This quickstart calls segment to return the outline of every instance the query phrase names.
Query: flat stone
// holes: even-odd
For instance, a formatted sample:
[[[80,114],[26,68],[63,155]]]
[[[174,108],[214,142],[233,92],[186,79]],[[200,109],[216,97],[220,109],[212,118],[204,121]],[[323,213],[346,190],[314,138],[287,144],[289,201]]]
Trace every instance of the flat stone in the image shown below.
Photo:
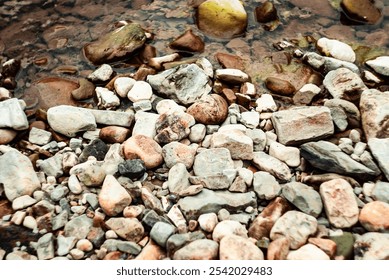
[[[343,126],[344,130],[349,126],[354,128],[355,127],[360,127],[360,122],[361,118],[360,113],[358,107],[351,102],[346,100],[340,99],[330,99],[325,101],[324,106],[330,108],[331,114],[332,117],[334,122],[339,129],[342,130],[338,122],[339,122],[339,118],[337,119],[333,116],[337,115],[341,115],[345,117],[343,120],[340,120],[344,123]]]
[[[54,241],[53,234],[51,233],[47,233],[40,238],[37,243],[37,255],[39,260],[48,260],[54,258],[55,254],[54,249]]]
[[[248,206],[256,207],[256,197],[254,192],[242,193],[232,193],[228,191],[215,191],[204,189],[201,192],[193,196],[184,197],[178,201],[178,205],[185,216],[188,220],[193,219],[197,219],[201,214],[210,213],[217,213],[221,209],[225,208],[230,211],[233,212],[240,210],[244,211]]]
[[[134,121],[134,113],[132,112],[125,112],[108,110],[104,110],[84,109],[89,111],[93,115],[95,119],[97,124],[108,125],[113,125],[125,127],[131,127]]]
[[[279,195],[281,191],[281,187],[274,176],[267,172],[261,171],[254,173],[254,178],[253,183],[254,191],[257,195],[259,199],[262,199],[271,200]]]
[[[253,141],[253,148],[254,152],[257,152],[262,151],[265,149],[267,142],[267,138],[265,132],[260,129],[256,129],[250,130],[250,129],[246,131],[246,135],[250,137]]]
[[[250,137],[245,135],[245,133],[239,130],[228,130],[228,131],[213,133],[211,141],[211,148],[225,148],[229,150],[231,155],[231,159],[236,159],[249,160],[253,159],[253,141]]]
[[[50,132],[45,130],[33,127],[32,127],[29,134],[29,142],[39,145],[45,145],[51,141],[52,135]]]
[[[356,197],[351,186],[348,182],[343,179],[335,179],[322,183],[320,186],[320,194],[322,198],[325,211],[327,217],[330,223],[334,226],[338,228],[348,228],[356,224],[358,220],[359,211],[357,202]]]
[[[357,74],[361,73],[360,72],[358,67],[353,63],[329,57],[322,56],[316,53],[312,52],[308,52],[304,54],[303,59],[305,61],[315,69],[321,72],[327,73],[333,70],[335,70],[341,68],[346,68]]]
[[[151,240],[147,244],[142,250],[138,256],[134,259],[138,260],[161,260],[166,258],[166,252],[161,247]]]
[[[272,142],[269,147],[269,155],[274,157],[284,162],[289,166],[292,167],[296,167],[300,165],[300,151],[298,148],[294,147],[288,147],[276,142]]]
[[[132,136],[141,135],[148,136],[146,137],[154,138],[156,135],[156,124],[159,117],[159,115],[154,113],[144,112],[140,111],[135,114],[135,123],[132,132]]]
[[[389,146],[389,139],[384,139],[370,138],[368,142],[368,146],[377,162],[380,168],[385,175],[388,180],[389,180],[389,150],[387,149]]]
[[[205,239],[201,239],[193,241],[175,252],[173,256],[173,260],[213,260],[217,259],[219,251],[219,244],[213,240]]]
[[[224,98],[219,95],[215,94],[209,94],[195,102],[188,108],[187,113],[193,116],[197,123],[201,123],[207,125],[216,124],[220,124],[225,121],[228,115],[228,106],[227,102]]]
[[[184,111],[182,112],[186,111],[185,107],[177,104],[174,100],[168,99],[163,99],[159,101],[155,107],[156,110],[159,115],[170,112],[177,111],[175,110]]]
[[[13,199],[12,205],[12,209],[16,211],[19,210],[26,208],[36,203],[37,201],[37,200],[28,195],[24,195],[19,197],[14,200]]]
[[[122,187],[118,181],[111,175],[107,175],[104,180],[101,190],[98,196],[99,203],[103,211],[109,216],[115,216],[123,212],[124,208],[131,204],[132,199],[124,187]]]
[[[162,222],[157,222],[152,228],[150,232],[150,236],[156,243],[162,247],[166,247],[167,240],[168,240],[171,235],[175,232],[175,227],[169,224]]]
[[[229,83],[238,84],[242,83],[249,82],[249,76],[245,73],[242,71],[238,69],[217,69],[215,72],[215,74],[216,78]]]
[[[77,240],[81,239],[85,239],[87,236],[93,225],[93,220],[85,215],[84,213],[83,215],[76,217],[72,219],[67,223],[66,224],[64,228],[64,235],[67,237],[74,236]]]
[[[112,67],[108,64],[103,64],[100,66],[94,71],[90,74],[88,75],[88,79],[92,81],[93,82],[105,82],[109,80],[113,73],[113,71]]]
[[[17,130],[23,130],[27,129],[29,125],[26,114],[25,114],[23,109],[18,99],[16,98],[12,98],[0,102],[0,115],[2,116],[0,122],[0,128],[11,128]]]
[[[369,66],[374,69],[375,72],[384,76],[389,76],[389,56],[380,56],[376,58],[375,59],[366,61],[365,63]]]
[[[149,137],[142,135],[137,135],[131,137],[125,141],[122,145],[123,145],[123,154],[126,159],[134,159],[138,158],[144,161],[146,168],[149,169],[154,168],[162,164],[163,160],[162,153],[162,149],[156,141]]]
[[[221,175],[225,169],[233,169],[234,167],[233,160],[232,162],[230,151],[225,148],[215,148],[211,149],[208,149],[197,154],[194,161],[193,169],[195,176]]]
[[[334,127],[329,109],[323,106],[307,107],[304,106],[300,107],[293,107],[293,108],[273,113],[271,119],[280,143],[284,145],[295,145],[328,137],[334,133]]]
[[[174,111],[172,112],[165,113],[159,116],[157,120],[155,128],[156,128],[156,136],[153,138],[159,143],[164,144],[169,143],[175,141],[179,141],[187,137],[190,133],[190,127],[195,124],[195,120],[192,115],[185,113],[181,111]]]
[[[316,46],[317,48],[323,55],[330,56],[337,59],[350,62],[352,63],[355,61],[356,57],[355,53],[352,48],[348,45],[338,40],[329,39],[324,37],[322,37],[317,41]]]
[[[100,131],[99,138],[103,141],[109,143],[122,143],[128,138],[131,133],[131,132],[128,128],[117,126],[105,126],[107,127],[103,127]]]
[[[264,260],[264,256],[262,251],[250,240],[246,238],[233,234],[226,235],[220,240],[219,255],[219,260]]]
[[[144,233],[144,229],[142,225],[137,219],[133,218],[111,218],[106,221],[106,225],[111,229],[114,230],[116,234],[127,241],[138,242],[143,238]]]
[[[277,239],[281,237],[287,237],[290,241],[290,249],[297,249],[304,245],[308,239],[308,237],[312,235],[316,232],[317,228],[317,220],[313,217],[309,215],[293,210],[287,212],[278,219],[275,223],[271,230],[270,234],[270,238],[273,240]]]
[[[196,152],[196,149],[192,146],[188,146],[178,142],[174,141],[163,146],[162,151],[162,155],[164,159],[166,166],[169,168],[178,163],[183,163],[187,169],[190,169],[193,165]]]
[[[389,257],[389,233],[377,233],[369,232],[357,237],[354,244],[355,260],[387,260]]]
[[[330,260],[329,256],[324,252],[321,250],[316,246],[312,244],[307,244],[294,251],[290,251],[287,257],[287,260]]]
[[[214,190],[217,190],[228,189],[231,183],[229,178],[226,175],[222,174],[221,175],[217,175],[199,176],[190,176],[189,179],[190,183],[194,184],[195,185],[202,185],[206,188]]]
[[[253,160],[254,165],[261,170],[264,171],[268,172],[277,178],[282,181],[290,181],[291,177],[292,177],[291,172],[289,168],[286,164],[279,160],[269,155],[264,152],[254,152],[253,155],[254,155]]]
[[[389,204],[385,202],[378,201],[374,201],[366,204],[362,209],[359,216],[359,221],[366,230],[370,231],[374,231],[386,233],[389,233],[389,219],[387,213],[389,213]]]
[[[293,97],[293,101],[295,105],[309,105],[312,101],[314,97],[318,95],[321,91],[321,90],[317,85],[313,84],[306,84],[298,90],[294,95]]]

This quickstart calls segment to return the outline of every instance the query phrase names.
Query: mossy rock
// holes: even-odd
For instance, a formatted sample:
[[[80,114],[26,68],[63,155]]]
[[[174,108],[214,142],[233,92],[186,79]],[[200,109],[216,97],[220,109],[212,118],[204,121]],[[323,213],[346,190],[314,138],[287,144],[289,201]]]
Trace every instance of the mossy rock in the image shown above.
[[[332,236],[329,238],[337,244],[336,256],[342,256],[344,259],[349,260],[354,258],[354,244],[355,240],[353,234],[349,232],[345,232],[341,235],[337,236]]]

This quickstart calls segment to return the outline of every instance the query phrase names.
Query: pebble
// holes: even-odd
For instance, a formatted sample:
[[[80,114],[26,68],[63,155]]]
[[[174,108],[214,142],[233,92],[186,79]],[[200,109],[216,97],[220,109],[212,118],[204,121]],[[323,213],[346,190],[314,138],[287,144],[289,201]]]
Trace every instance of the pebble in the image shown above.
[[[377,181],[372,192],[372,196],[375,200],[384,202],[389,203],[389,183],[387,182]]]
[[[168,168],[170,168],[179,162],[184,164],[187,169],[190,169],[193,165],[196,152],[196,148],[193,146],[188,146],[178,142],[174,141],[167,144],[162,148],[162,155],[164,159],[165,163]]]
[[[249,82],[249,76],[245,73],[242,71],[238,69],[217,69],[215,72],[215,76],[216,78],[229,83],[235,84],[239,84],[247,82]]]
[[[126,127],[128,128],[132,126],[134,121],[134,113],[130,111],[122,112],[121,111],[103,110],[85,109],[93,115],[97,124],[106,125],[112,125]]]
[[[250,240],[246,238],[233,234],[229,234],[224,236],[220,241],[219,250],[219,259],[222,260],[264,260],[264,255],[262,251]]]
[[[165,113],[159,116],[157,120],[155,128],[156,128],[156,135],[154,138],[158,143],[162,144],[166,144],[175,141],[179,141],[187,137],[190,133],[190,127],[195,124],[195,120],[192,115],[185,113],[181,111],[174,111],[172,112]]]
[[[193,143],[200,143],[204,138],[206,134],[206,126],[203,124],[198,123],[198,124],[193,125],[190,129],[190,134],[188,135],[188,139]]]
[[[81,215],[77,217],[75,217],[68,222],[66,224],[64,228],[64,236],[69,237],[75,237],[77,240],[86,238],[93,225],[93,220],[88,217],[84,214]]]
[[[266,87],[273,93],[282,95],[287,96],[293,95],[295,93],[296,89],[289,81],[274,77],[270,77],[266,78],[265,83]]]
[[[322,56],[316,53],[312,52],[308,52],[304,54],[303,59],[306,62],[316,70],[326,73],[341,68],[346,68],[357,74],[361,73],[360,72],[358,67],[353,63],[352,63],[329,57]]]
[[[251,130],[247,130],[246,132],[246,135],[250,137],[253,141],[253,148],[254,152],[256,152],[263,151],[265,148],[267,144],[267,139],[266,135],[264,131],[260,129],[255,129]]]
[[[274,112],[277,110],[277,106],[271,94],[263,93],[256,101],[256,106],[257,104],[256,111],[259,112]]]
[[[128,93],[135,83],[136,82],[133,78],[127,77],[119,77],[115,79],[114,84],[115,92],[122,98],[126,98],[128,94]]]
[[[129,100],[133,102],[137,102],[143,100],[150,100],[153,93],[152,88],[149,83],[148,83],[144,81],[136,81],[128,92],[127,96]]]
[[[166,247],[166,243],[169,238],[175,231],[175,227],[167,223],[162,222],[158,222],[156,223],[155,223],[150,232],[150,237],[159,245],[164,248]]]
[[[102,166],[102,162],[99,162],[95,160],[97,159],[92,159],[82,163],[78,164],[71,168],[69,172],[70,175],[76,175],[79,181],[83,184],[88,187],[94,187],[101,186],[105,178],[106,174]]]
[[[107,143],[122,143],[130,136],[131,132],[128,128],[117,126],[106,126],[101,129],[99,133],[99,139]]]
[[[155,107],[156,110],[159,115],[166,113],[175,111],[177,110],[185,112],[186,108],[177,104],[174,100],[168,99],[163,99],[159,101]]]
[[[324,37],[323,37],[318,40],[316,44],[317,48],[323,55],[330,56],[337,59],[350,62],[352,63],[355,61],[356,57],[355,53],[352,48],[348,45],[338,40],[329,39]]]
[[[353,21],[361,23],[374,24],[378,23],[382,16],[380,9],[377,7],[376,3],[368,0],[344,0],[340,3],[343,10],[347,17]]]
[[[389,213],[389,204],[385,202],[379,201],[374,201],[364,205],[360,213],[359,217],[359,221],[366,230],[372,232],[380,232],[389,233],[389,221],[387,213]]]
[[[108,64],[102,64],[102,65],[89,75],[88,78],[90,80],[93,82],[105,82],[109,80],[113,74],[113,70],[111,66]]]
[[[29,142],[39,145],[45,145],[47,144],[51,141],[52,135],[50,132],[38,128],[32,127],[29,134]]]
[[[71,236],[70,237],[66,237],[62,235],[59,235],[57,238],[57,255],[60,256],[66,256],[75,245],[77,241],[75,237]]]
[[[379,166],[382,171],[387,179],[389,180],[389,164],[387,160],[389,156],[389,152],[387,148],[389,144],[389,140],[385,139],[371,138],[368,142],[368,146],[372,153],[372,154],[378,163]]]
[[[132,198],[128,193],[112,175],[107,175],[104,180],[101,190],[98,196],[98,200],[101,207],[104,212],[109,216],[115,216],[123,212],[124,208],[131,204]]]
[[[254,129],[258,127],[260,119],[260,116],[258,112],[252,111],[247,111],[249,112],[245,112],[241,113],[241,117],[240,122],[250,129]]]
[[[173,256],[173,260],[212,260],[217,259],[219,251],[219,244],[213,240],[205,239],[200,239],[191,242],[187,245],[176,251]]]
[[[229,150],[233,160],[240,159],[245,160],[249,160],[253,159],[253,143],[252,139],[243,132],[239,130],[230,130],[218,132],[213,134],[211,141],[211,148],[225,148]]]
[[[380,56],[376,58],[375,59],[366,61],[365,63],[372,68],[375,72],[384,76],[389,76],[389,56]]]
[[[358,260],[385,260],[389,258],[389,233],[382,233],[368,232],[356,238],[354,245],[355,259]]]
[[[139,242],[143,237],[144,233],[144,229],[142,225],[137,219],[133,218],[111,218],[106,221],[106,225],[111,229],[115,231],[117,235],[124,239],[128,241]]]
[[[187,113],[193,116],[196,122],[207,125],[220,124],[225,121],[228,115],[228,105],[225,99],[219,95],[214,94],[210,94],[195,102],[187,109]]]
[[[48,176],[53,176],[56,178],[58,178],[63,175],[63,155],[61,154],[55,154],[55,155],[45,160],[41,161],[37,161],[37,166]]]
[[[232,160],[231,155],[229,150],[225,148],[214,148],[212,149],[208,149],[201,152],[195,156],[193,168],[194,174],[197,176],[221,175],[225,169],[234,169],[234,165]]]
[[[291,172],[288,166],[284,163],[276,158],[269,155],[264,152],[254,152],[253,155],[254,155],[253,160],[254,165],[260,170],[268,172],[277,178],[281,181],[290,181],[290,180],[292,176]]]
[[[272,142],[269,147],[269,155],[274,157],[284,162],[290,167],[296,167],[300,165],[300,151],[298,148],[294,147],[288,147],[276,142]]]
[[[157,114],[146,112],[140,112],[142,111],[135,113],[135,124],[132,131],[132,136],[141,135],[148,136],[146,137],[154,138],[156,135],[156,124],[159,117],[159,115]]]
[[[98,104],[97,104],[99,108],[109,109],[113,109],[120,105],[120,100],[118,96],[112,91],[111,91],[106,88],[100,87],[96,87],[95,92],[96,90],[96,95],[98,100]]]
[[[331,258],[329,259],[334,259],[336,253],[337,247],[336,243],[333,241],[329,239],[319,238],[312,237],[308,239],[308,242],[316,246],[324,252]]]
[[[359,108],[351,102],[346,100],[340,99],[329,99],[324,102],[324,106],[330,108],[331,112],[331,116],[336,115],[338,116],[338,118],[333,118],[334,122],[338,127],[340,130],[341,128],[339,125],[339,116],[343,117],[343,128],[346,130],[347,126],[354,127],[359,127],[361,118]]]
[[[176,194],[186,191],[187,189],[190,185],[189,177],[190,175],[184,163],[179,162],[170,168],[168,175],[168,183],[167,181],[168,187],[170,192]]]
[[[35,204],[38,201],[28,195],[24,195],[14,199],[12,203],[12,209],[16,211],[19,210],[23,209]]]
[[[213,232],[213,231],[216,226],[218,222],[218,219],[216,214],[214,213],[206,213],[208,214],[203,214],[199,216],[198,220],[200,228],[205,231],[210,233]]]
[[[26,216],[23,221],[23,226],[32,230],[35,230],[37,227],[37,222],[35,218],[31,216]]]
[[[267,172],[261,171],[253,173],[253,183],[254,191],[260,200],[261,199],[271,200],[279,195],[281,191],[281,187],[274,176]]]
[[[246,238],[248,237],[247,235],[247,231],[244,225],[236,221],[230,220],[224,220],[220,222],[215,226],[215,227],[212,234],[212,239],[217,242],[219,242],[226,236],[232,234]]]
[[[312,244],[307,244],[294,251],[290,251],[287,257],[287,260],[330,260],[329,256],[324,252],[321,250],[316,246]]]
[[[10,129],[0,129],[0,145],[5,145],[9,143],[15,139],[18,133],[17,132],[17,131]]]
[[[156,167],[162,164],[163,160],[162,153],[162,149],[160,145],[156,141],[149,137],[142,135],[135,135],[126,140],[123,144],[123,154],[126,159],[134,159],[139,158],[143,161],[147,169],[151,169]]]
[[[17,98],[13,98],[5,100],[0,102],[0,114],[2,117],[0,120],[0,128],[11,128],[15,130],[23,130],[28,129],[29,125],[26,114],[25,114],[22,106]]]

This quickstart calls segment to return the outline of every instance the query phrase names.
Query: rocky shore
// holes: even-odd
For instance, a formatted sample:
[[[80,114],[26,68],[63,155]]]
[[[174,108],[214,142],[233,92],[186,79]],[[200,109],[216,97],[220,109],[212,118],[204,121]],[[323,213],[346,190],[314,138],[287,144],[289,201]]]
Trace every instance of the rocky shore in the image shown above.
[[[75,80],[47,78],[34,86],[36,95],[18,98],[12,95],[20,66],[20,60],[10,58],[1,67],[0,109],[0,259],[11,260],[87,259],[96,260],[134,259],[147,260],[198,260],[215,259],[226,260],[389,259],[389,55],[362,56],[356,48],[335,38],[315,37],[307,48],[287,40],[274,44],[279,60],[288,60],[293,69],[280,66],[279,74],[254,76],[246,70],[240,56],[232,53],[216,53],[217,65],[211,58],[200,55],[208,45],[198,32],[186,31],[170,43],[173,52],[158,56],[149,42],[155,38],[140,23],[122,22],[97,40],[85,44],[83,54],[96,68]],[[194,4],[199,12],[199,30],[214,36],[240,36],[247,25],[247,15],[240,1],[208,1]],[[215,26],[208,10],[211,2],[226,2],[237,20],[233,29],[230,25]],[[267,2],[256,9],[257,22],[266,22],[270,30],[280,23],[275,8]],[[131,57],[143,60],[142,65],[132,71],[117,72],[115,62]],[[350,1],[341,1],[346,15],[357,21],[362,20],[351,13]],[[383,16],[371,7],[371,16],[367,20],[378,22]]]

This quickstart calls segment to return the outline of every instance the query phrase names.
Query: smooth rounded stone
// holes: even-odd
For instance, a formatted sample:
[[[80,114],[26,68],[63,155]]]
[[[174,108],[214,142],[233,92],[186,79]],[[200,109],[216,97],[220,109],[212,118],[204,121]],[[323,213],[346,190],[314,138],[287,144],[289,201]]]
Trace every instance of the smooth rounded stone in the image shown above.
[[[380,56],[376,58],[375,59],[366,61],[365,63],[372,68],[373,68],[374,71],[384,76],[389,76],[389,56]]]
[[[248,75],[244,72],[242,70],[236,69],[218,69],[215,71],[215,75],[217,79],[227,82],[227,83],[238,84],[244,83],[249,81],[250,79]]]
[[[156,130],[156,135],[154,138],[158,143],[165,144],[175,141],[179,141],[187,137],[190,133],[190,127],[195,124],[195,120],[192,115],[185,113],[181,111],[173,111],[160,115],[157,121],[155,126]]]
[[[99,162],[94,159],[93,159],[80,164],[78,164],[71,168],[69,172],[70,175],[76,175],[79,181],[88,187],[100,187],[103,182],[105,178],[106,174],[102,166],[102,162]]]
[[[198,176],[221,175],[225,169],[234,169],[234,164],[229,150],[225,148],[214,148],[208,149],[203,151],[196,155],[194,162],[193,169],[195,175]]]
[[[166,144],[162,149],[162,155],[164,159],[165,163],[168,168],[170,168],[176,164],[179,163],[183,163],[187,169],[191,168],[193,164],[196,152],[196,148],[192,146],[188,146],[183,144],[179,142],[173,142]]]
[[[150,100],[153,93],[152,88],[149,83],[148,83],[144,81],[136,81],[129,91],[127,95],[128,99],[133,102],[137,102],[143,100]]]
[[[119,77],[115,79],[114,84],[115,92],[122,98],[126,98],[128,95],[128,93],[135,83],[137,81],[132,78],[128,77]]]
[[[218,219],[216,214],[214,213],[206,213],[208,214],[203,214],[199,216],[198,220],[200,228],[205,231],[208,232],[213,232],[213,231],[216,226],[218,222]]]
[[[293,103],[296,105],[309,105],[312,101],[314,97],[318,95],[321,91],[321,90],[317,85],[313,84],[306,84],[302,87],[294,94],[293,99]]]
[[[330,39],[323,37],[316,42],[316,46],[320,53],[324,55],[332,57],[340,60],[347,61],[352,63],[355,61],[356,57],[355,53],[351,47],[345,43],[342,42],[338,40]]]
[[[202,185],[191,185],[186,188],[180,191],[178,194],[180,197],[190,196],[195,195],[199,193],[203,190],[204,186]]]
[[[334,133],[334,127],[329,108],[322,106],[314,106],[310,107],[306,106],[294,107],[290,109],[280,111],[273,113],[271,119],[280,143],[284,145],[292,145],[299,144],[310,141],[322,139],[331,135]]]
[[[369,232],[364,234],[357,237],[354,246],[355,260],[387,260],[389,257],[389,233],[377,233]]]
[[[91,130],[95,130],[97,127],[94,115],[89,111],[85,109],[81,108],[64,105],[59,105],[61,106],[51,107],[47,112],[47,116],[48,122],[50,126],[54,131],[62,134],[69,137],[75,137],[78,132]]]
[[[248,238],[247,233],[245,226],[240,223],[236,221],[230,220],[226,220],[219,222],[215,227],[212,234],[212,239],[217,242],[219,242],[227,235],[232,234],[246,238]]]
[[[292,183],[285,184],[282,189],[282,195],[290,202],[296,207],[300,210],[305,213],[314,216],[316,219],[321,213],[323,208],[323,204],[321,200],[320,194],[311,187],[302,183],[296,182],[290,182]]]
[[[77,249],[82,251],[84,252],[88,252],[92,250],[93,248],[93,243],[87,239],[82,239],[77,242],[76,247]]]
[[[30,216],[26,216],[23,221],[23,226],[32,230],[36,229],[38,225],[36,219],[34,217]]]
[[[256,106],[257,104],[256,111],[259,112],[273,112],[277,110],[277,106],[271,94],[263,93],[256,101]]]
[[[363,82],[359,75],[350,70],[346,68],[341,68],[334,70],[330,71],[325,77],[323,81],[323,84],[325,87],[333,97],[333,98],[337,98],[347,100],[353,102],[358,102],[360,98],[363,91],[367,89],[366,85]]]
[[[271,241],[283,237],[287,237],[290,241],[290,249],[297,249],[304,245],[307,241],[309,236],[313,235],[317,229],[317,220],[313,217],[307,214],[293,210],[287,212],[278,219],[275,223],[270,232]]]
[[[162,164],[163,160],[162,153],[162,149],[156,141],[149,137],[142,135],[135,135],[126,140],[123,144],[123,154],[126,159],[136,159],[138,158],[144,161],[145,165],[147,169],[151,169],[156,167]]]
[[[368,146],[377,162],[380,168],[385,175],[385,176],[389,181],[389,163],[387,159],[389,158],[389,151],[387,148],[389,145],[389,139],[385,138],[387,139],[370,138],[368,141]]]
[[[345,123],[344,128],[345,130],[347,126],[354,127],[359,127],[361,118],[360,113],[358,107],[349,101],[341,99],[330,99],[325,101],[324,106],[328,107],[331,111],[331,114],[338,127],[339,127],[338,123],[335,121],[339,121],[334,118],[334,115],[338,115],[341,114],[341,116],[346,117],[346,119],[342,121]]]
[[[106,126],[101,129],[99,134],[99,138],[103,141],[109,143],[123,143],[128,137],[131,133],[131,132],[128,128],[117,126]]]
[[[193,241],[183,247],[175,252],[173,256],[173,260],[214,260],[218,258],[219,248],[219,244],[213,240],[205,239],[200,239]]]
[[[97,107],[107,109],[111,109],[115,108],[120,105],[120,100],[118,96],[112,91],[111,91],[106,88],[102,87],[96,87],[96,89],[95,90],[98,101]]]
[[[124,208],[131,204],[132,200],[131,196],[128,193],[124,187],[120,185],[120,183],[111,175],[107,175],[104,180],[103,185],[99,194],[98,197],[99,204],[104,212],[109,216],[116,216],[123,212]]]
[[[368,140],[371,138],[389,138],[389,133],[387,127],[387,119],[389,116],[389,91],[383,92],[379,91],[375,89],[369,89],[362,92],[360,103],[360,108],[362,119],[362,126]]]
[[[385,202],[378,201],[374,201],[366,204],[362,209],[359,216],[359,221],[362,225],[367,231],[375,231],[380,232],[389,233],[389,218],[387,214],[389,213],[389,204]]]
[[[155,223],[150,232],[150,237],[159,245],[164,248],[166,247],[167,240],[168,240],[170,236],[174,234],[175,230],[175,227],[169,224],[162,222],[158,222],[156,223]]]
[[[204,43],[200,36],[195,35],[191,29],[190,29],[172,41],[169,45],[170,48],[182,51],[191,52],[203,52],[204,50]]]
[[[288,255],[287,256],[287,260],[330,260],[329,256],[324,252],[316,246],[312,244],[307,244],[294,251],[290,251]]]
[[[11,128],[15,130],[23,130],[28,129],[29,125],[26,114],[25,114],[22,106],[17,98],[12,98],[0,102],[0,115],[2,116],[0,120],[0,128]]]
[[[147,170],[145,165],[143,161],[140,159],[135,159],[131,160],[127,160],[123,162],[118,165],[118,170],[120,174],[121,175],[129,178],[133,180],[136,180],[143,177],[143,176]]]
[[[94,96],[95,92],[95,88],[94,84],[86,79],[82,78],[80,78],[78,82],[79,83],[79,87],[71,92],[72,97],[76,100],[81,100],[88,99]]]
[[[125,112],[108,110],[104,110],[84,109],[92,113],[93,116],[95,117],[96,123],[104,125],[113,125],[125,127],[130,128],[132,125],[134,121],[134,113],[130,111]]]
[[[170,168],[168,175],[168,187],[170,192],[176,194],[183,192],[190,186],[189,177],[190,175],[184,163],[180,162],[179,162]]]
[[[190,129],[190,133],[188,136],[189,140],[193,143],[200,143],[204,138],[206,134],[206,126],[203,124],[199,124],[201,123],[193,125]]]
[[[78,249],[71,249],[69,253],[73,260],[79,260],[83,259],[83,258],[85,255],[86,254],[82,251]]]
[[[353,21],[361,23],[365,23],[374,25],[380,21],[382,17],[382,13],[380,9],[376,5],[375,1],[365,0],[342,0],[340,4],[346,16]]]
[[[267,172],[261,171],[257,172],[255,172],[253,176],[253,183],[254,191],[258,197],[260,199],[271,200],[279,195],[281,191],[281,187],[274,176]]]
[[[74,174],[69,176],[68,185],[69,190],[74,194],[81,194],[83,190],[83,189],[76,175],[75,176]]]
[[[162,260],[166,258],[166,251],[158,245],[152,240],[150,240],[147,244],[136,257],[135,259],[138,260]]]
[[[33,127],[32,127],[29,134],[29,142],[39,145],[45,145],[49,143],[51,141],[52,135],[50,132],[45,130]]]
[[[0,101],[12,98],[11,94],[9,90],[3,87],[0,87]]]
[[[23,221],[26,216],[26,212],[22,211],[19,211],[15,212],[12,216],[11,221],[13,224],[17,225],[21,225]],[[9,221],[10,217],[11,217],[11,215],[9,215],[9,218],[5,219],[5,220]],[[4,217],[2,218],[4,219]]]
[[[387,182],[377,181],[372,192],[372,196],[375,200],[380,201],[387,203],[389,203],[389,183]]]
[[[179,110],[183,111],[187,110],[182,106],[177,104],[174,100],[168,99],[164,99],[160,101],[159,101],[155,107],[158,114],[161,114],[159,115],[173,111]]]
[[[33,166],[29,158],[24,155],[16,150],[13,149],[0,156],[0,185],[2,185],[6,198],[10,201],[12,201],[20,196],[27,195],[31,196],[35,190],[37,190],[41,185]]]
[[[252,111],[247,111],[249,112],[245,112],[241,113],[241,117],[240,122],[250,129],[254,129],[258,127],[260,119],[260,116],[258,112]]]
[[[323,203],[326,215],[331,225],[332,225],[338,228],[348,228],[354,225],[358,222],[359,211],[357,202],[356,197],[350,184],[346,180],[342,179],[334,179],[323,183],[320,186],[320,193]]]
[[[222,260],[264,260],[264,256],[263,253],[252,241],[247,238],[242,237],[234,234],[224,236],[220,241],[219,250],[219,259]]]
[[[360,74],[359,68],[355,64],[330,57],[322,56],[316,53],[312,52],[306,52],[303,57],[303,61],[304,61],[311,66],[316,70],[325,73],[327,73],[333,70],[336,70],[340,68],[346,68],[357,74]]]
[[[106,225],[112,230],[116,232],[117,235],[124,239],[128,241],[139,242],[143,237],[144,233],[144,229],[142,225],[137,219],[133,218],[111,218],[106,221]]]
[[[265,83],[266,87],[273,93],[287,96],[293,95],[295,93],[296,89],[289,81],[274,77],[270,77],[266,78]]]
[[[94,64],[100,64],[108,62],[126,57],[134,52],[138,49],[143,46],[146,40],[146,36],[144,31],[139,24],[131,23],[120,27],[111,32],[104,35],[100,37],[97,41],[90,43],[86,44],[83,49],[86,57]]]
[[[197,23],[200,30],[209,35],[221,38],[231,38],[244,33],[247,25],[247,14],[242,3],[236,0],[231,1],[223,0],[208,0],[199,5],[197,13]]]
[[[337,249],[337,245],[333,240],[321,238],[312,237],[308,239],[309,244],[313,244],[327,254],[330,258],[330,259],[334,259]]]
[[[298,148],[294,147],[288,147],[276,142],[272,142],[270,145],[269,150],[269,155],[274,157],[284,162],[289,166],[292,167],[296,167],[300,165],[300,151]]]
[[[252,139],[243,132],[239,130],[234,129],[234,130],[223,131],[214,133],[211,140],[211,148],[225,148],[229,150],[232,158],[233,159],[251,160],[253,157],[253,143]]]
[[[18,133],[15,130],[11,129],[0,129],[0,145],[5,145],[9,143],[15,139]]]
[[[228,115],[228,105],[224,98],[216,94],[210,94],[201,99],[197,101],[188,108],[187,113],[193,116],[196,122],[207,125],[215,124],[219,124],[225,121]]]
[[[88,74],[88,79],[92,81],[93,82],[105,82],[109,80],[113,73],[113,71],[112,67],[108,64],[103,64],[100,66],[93,72],[89,75]]]
[[[13,200],[12,205],[12,209],[16,211],[22,209],[27,208],[27,207],[32,205],[36,203],[37,201],[37,200],[28,195],[25,195],[18,197]]]
[[[141,215],[144,210],[144,206],[142,205],[132,205],[125,207],[125,209],[123,211],[123,216],[126,218],[136,218],[140,215]]]
[[[278,19],[277,12],[277,11],[273,3],[269,1],[266,1],[259,6],[255,8],[255,15],[257,22],[263,23],[267,23]]]
[[[214,74],[213,66],[211,62],[206,58],[205,57],[201,57],[196,60],[196,64],[202,68],[207,75],[211,78],[213,78]]]
[[[132,131],[132,136],[141,135],[148,136],[146,137],[154,138],[156,135],[156,124],[160,115],[153,113],[138,111],[135,115],[135,124]]]
[[[267,249],[267,260],[286,260],[290,250],[289,249],[290,243],[289,239],[285,237],[282,237],[270,242]]]
[[[27,252],[21,251],[14,251],[9,253],[8,253],[5,258],[5,260],[14,260],[18,261],[23,260],[38,260],[38,258],[36,256],[28,254]],[[2,249],[0,252],[0,260],[3,260],[2,254],[1,256],[2,251],[4,252],[4,256],[6,252],[3,250]]]
[[[283,162],[276,158],[269,155],[264,152],[254,152],[253,155],[253,162],[256,167],[261,170],[264,171],[268,172],[277,178],[281,181],[290,181],[290,180],[292,176],[291,172],[288,166]]]
[[[150,84],[153,89],[164,97],[169,98],[184,106],[190,105],[203,96],[208,95],[212,88],[208,85],[209,77],[200,67],[195,64],[185,64],[164,71],[154,75],[148,75],[146,81]]]

